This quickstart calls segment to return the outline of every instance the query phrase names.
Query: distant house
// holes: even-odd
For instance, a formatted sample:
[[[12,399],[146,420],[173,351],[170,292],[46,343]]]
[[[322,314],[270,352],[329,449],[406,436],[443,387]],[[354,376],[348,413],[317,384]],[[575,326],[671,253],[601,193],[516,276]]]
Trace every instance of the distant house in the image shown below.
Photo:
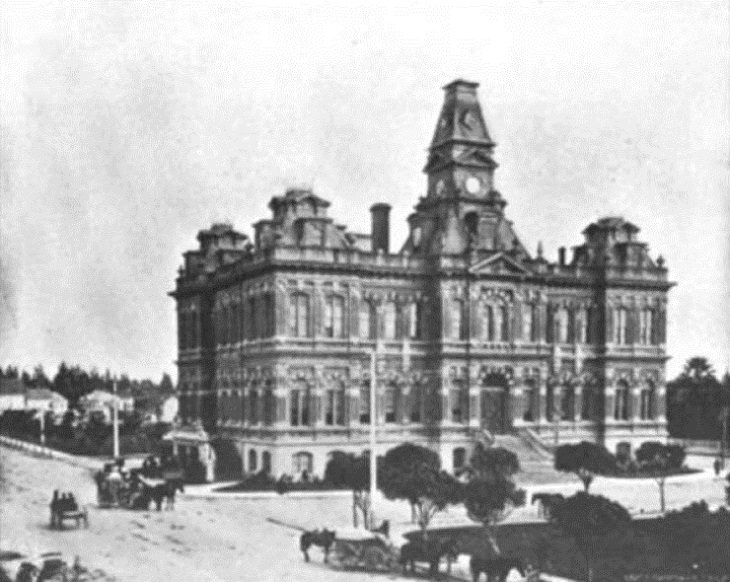
[[[68,399],[59,394],[46,388],[28,388],[25,394],[25,406],[26,410],[34,410],[42,412],[50,412],[57,416],[63,415],[68,409]]]
[[[121,412],[133,412],[135,403],[133,396],[126,394],[116,394],[100,390],[95,390],[90,393],[82,397],[79,401],[81,405],[87,414],[98,413],[102,413],[107,421],[111,420],[115,399],[118,403],[118,410]]]
[[[179,404],[177,396],[172,395],[163,400],[160,406],[160,413],[157,421],[161,422],[172,423],[178,414]]]
[[[26,404],[24,387],[22,383],[19,379],[5,378],[0,378],[0,415],[7,410],[24,410]]]

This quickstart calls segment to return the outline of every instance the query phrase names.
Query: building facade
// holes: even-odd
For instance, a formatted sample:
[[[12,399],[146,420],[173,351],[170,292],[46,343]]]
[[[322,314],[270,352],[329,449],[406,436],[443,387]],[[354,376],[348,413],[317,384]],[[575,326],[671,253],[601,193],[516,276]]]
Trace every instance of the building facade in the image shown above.
[[[370,234],[353,233],[328,215],[329,202],[307,189],[292,189],[270,201],[271,217],[255,222],[253,241],[227,224],[216,224],[198,234],[199,248],[185,253],[172,296],[176,299],[179,328],[179,424],[174,431],[181,452],[196,455],[195,443],[212,445],[221,464],[248,472],[264,470],[276,475],[307,471],[321,474],[332,451],[362,452],[369,440],[370,356],[377,349],[376,379],[378,442],[383,451],[404,441],[420,442],[440,452],[446,469],[463,464],[476,436],[508,434],[551,442],[597,441],[614,448],[665,437],[665,339],[668,278],[662,258],[652,259],[637,227],[619,217],[600,218],[584,230],[585,241],[568,256],[562,247],[555,263],[528,252],[505,214],[506,201],[494,187],[494,148],[477,97],[477,84],[459,80],[445,86],[445,98],[424,168],[428,186],[408,219],[409,235],[399,251],[390,251],[389,205],[376,203],[371,209],[372,227]]]

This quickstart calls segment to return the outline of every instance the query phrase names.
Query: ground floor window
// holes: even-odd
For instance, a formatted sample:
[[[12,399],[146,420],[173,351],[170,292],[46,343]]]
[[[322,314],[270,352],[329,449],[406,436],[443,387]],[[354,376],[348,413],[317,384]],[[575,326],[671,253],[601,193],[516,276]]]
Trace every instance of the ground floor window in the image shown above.
[[[462,469],[466,464],[466,451],[464,447],[460,447],[453,450],[453,466],[454,470]]]
[[[363,384],[360,389],[360,423],[365,424],[370,424],[370,389],[369,384]]]
[[[253,473],[257,471],[258,467],[257,468],[258,463],[257,454],[255,450],[251,449],[248,453],[248,468],[249,472]]]
[[[308,452],[300,452],[293,455],[292,462],[292,467],[294,475],[304,473],[305,471],[311,475],[313,468],[313,455]]]
[[[524,421],[533,422],[536,418],[536,386],[534,381],[528,380],[525,384],[523,390],[524,407],[523,418]]]
[[[262,454],[262,471],[266,474],[271,474],[271,453],[268,451],[264,451]]]

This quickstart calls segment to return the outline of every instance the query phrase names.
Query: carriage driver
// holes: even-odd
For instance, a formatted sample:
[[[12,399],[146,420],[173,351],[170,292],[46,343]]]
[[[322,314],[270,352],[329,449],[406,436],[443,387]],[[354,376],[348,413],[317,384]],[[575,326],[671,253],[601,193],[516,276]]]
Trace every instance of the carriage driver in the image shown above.
[[[112,468],[110,473],[108,477],[109,488],[112,499],[114,503],[119,504],[119,498],[120,490],[123,480],[119,467],[116,463]]]

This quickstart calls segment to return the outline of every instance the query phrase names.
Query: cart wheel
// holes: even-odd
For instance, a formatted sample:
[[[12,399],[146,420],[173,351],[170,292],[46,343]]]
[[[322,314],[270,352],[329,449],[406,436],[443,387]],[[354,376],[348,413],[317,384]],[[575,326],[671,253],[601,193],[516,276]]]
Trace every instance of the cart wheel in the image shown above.
[[[369,570],[378,570],[385,562],[383,552],[378,548],[372,547],[366,549],[363,557],[365,566]]]

